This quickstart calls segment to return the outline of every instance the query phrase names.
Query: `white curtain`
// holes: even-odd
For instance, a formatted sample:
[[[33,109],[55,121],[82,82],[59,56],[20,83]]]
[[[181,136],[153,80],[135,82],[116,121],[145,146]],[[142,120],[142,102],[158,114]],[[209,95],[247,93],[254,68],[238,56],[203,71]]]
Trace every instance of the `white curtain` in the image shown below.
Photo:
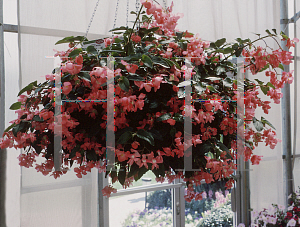
[[[6,50],[5,54],[6,68],[6,110],[16,99],[16,95],[19,89],[17,80],[23,87],[33,80],[43,81],[45,75],[51,72],[54,64],[53,59],[45,57],[54,55],[53,49],[61,50],[66,49],[65,45],[54,46],[54,43],[65,36],[78,35],[84,35],[95,7],[97,0],[19,0],[20,4],[21,75],[18,74],[18,43],[16,34],[6,34]],[[83,179],[77,179],[72,171],[58,180],[43,176],[32,169],[20,169],[16,160],[19,151],[10,151],[9,155],[8,172],[8,193],[7,206],[8,226],[14,227],[18,226],[27,227],[41,226],[45,227],[60,226],[96,226],[97,220],[97,196],[96,173],[90,174]],[[238,37],[256,39],[255,33],[264,34],[264,30],[275,28],[279,31],[280,21],[280,0],[174,0],[174,12],[184,13],[184,17],[179,22],[178,28],[183,31],[187,30],[193,33],[199,33],[203,39],[212,41],[225,37],[230,41]],[[251,208],[260,209],[272,203],[283,203],[283,184],[281,143],[273,151],[261,145],[254,153],[265,156],[259,166],[251,166],[250,176],[251,192]],[[108,32],[114,25],[114,21],[116,16],[116,27],[126,24],[127,0],[101,0],[88,34],[89,39],[112,35]],[[5,23],[17,24],[17,0],[4,0]],[[264,116],[275,125],[278,138],[281,138],[280,105],[273,105],[269,115]],[[136,11],[136,0],[129,0],[129,11]],[[6,111],[7,122],[15,117],[11,111]],[[133,15],[129,13],[128,26],[132,25]],[[294,171],[295,175],[299,174],[299,163]],[[117,15],[115,10],[118,2],[118,6]],[[171,1],[165,0],[169,6]],[[271,41],[270,45],[275,45]]]

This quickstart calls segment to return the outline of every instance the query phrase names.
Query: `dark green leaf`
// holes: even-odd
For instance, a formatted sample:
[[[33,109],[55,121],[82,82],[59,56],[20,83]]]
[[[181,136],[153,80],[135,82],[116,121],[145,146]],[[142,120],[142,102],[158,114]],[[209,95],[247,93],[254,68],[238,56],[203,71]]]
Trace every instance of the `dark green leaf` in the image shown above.
[[[83,49],[79,48],[74,50],[67,56],[73,59],[74,59],[83,51],[81,50]]]
[[[283,32],[281,31],[280,35],[285,39],[288,40],[289,37]]]
[[[87,38],[83,36],[79,36],[73,37],[75,36],[69,36],[71,37],[66,37],[56,42],[55,45],[64,43],[68,43],[78,41],[78,42],[87,41]]]
[[[210,47],[216,49],[216,46],[214,42],[211,42],[210,45]]]
[[[39,88],[35,89],[35,94],[36,94],[44,89],[42,88],[44,87],[37,87]]]
[[[272,29],[272,31],[275,32],[273,33],[277,35],[277,33],[276,29]]]
[[[36,115],[31,119],[34,121],[38,122],[42,122],[45,120],[38,115]]]
[[[135,175],[139,169],[139,167],[136,163],[132,163],[134,164],[130,166],[130,170],[128,174],[128,178],[129,178]]]
[[[223,85],[226,87],[232,87],[233,82],[232,81],[228,76],[227,79],[226,77],[224,81],[223,79]]]
[[[194,86],[194,87],[199,94],[201,94],[207,89],[199,84],[197,85]]]
[[[144,54],[143,56],[142,54],[142,62],[147,66],[151,68],[153,68],[153,63],[150,57]]]
[[[137,74],[132,74],[130,73],[127,77],[128,80],[139,81],[145,81],[145,78]]]
[[[165,177],[165,171],[166,173],[165,168],[163,164],[159,164],[159,168],[157,170],[155,167],[152,171],[155,175],[155,176],[159,178],[160,177]]]
[[[259,85],[263,85],[264,83],[264,82],[257,79],[253,79],[258,82]]]
[[[129,81],[126,77],[122,76],[120,82],[119,80],[119,85],[121,89],[127,92],[129,91],[129,87],[130,85]]]
[[[175,68],[181,69],[181,68],[177,62],[175,61],[173,61],[169,59],[163,59],[167,62],[169,62],[167,63],[171,66],[175,65],[177,67]]]
[[[221,80],[223,78],[217,77],[207,77],[206,79],[210,80],[211,81]]]
[[[183,49],[185,52],[187,49],[187,42],[179,42],[178,44],[182,50]]]
[[[154,28],[146,29],[145,34],[149,34],[149,33],[157,31],[159,28],[160,27],[152,27]]]
[[[220,75],[226,72],[226,69],[224,67],[220,66],[218,66],[216,70],[216,75]]]
[[[225,157],[228,159],[233,159],[233,157],[231,156],[229,148],[222,143],[221,141],[217,141],[217,144],[222,151],[226,151],[226,153],[227,153]]]
[[[217,93],[218,91],[213,87],[209,85],[206,87],[211,91]]]
[[[11,129],[17,124],[14,123],[8,127],[3,131],[6,132],[7,132]]]
[[[176,86],[179,87],[191,86],[191,82],[193,82],[191,80],[187,80],[182,82],[181,82]]]
[[[148,170],[148,168],[147,170],[144,166],[142,167],[138,170],[138,174],[134,176],[135,181],[139,180]]]
[[[271,34],[271,33],[268,29],[266,30],[265,30],[270,36]]]
[[[254,127],[255,127],[257,131],[262,131],[264,127],[263,123],[254,117],[253,116],[253,121]]]
[[[98,156],[95,152],[95,150],[89,150],[85,152],[87,153],[86,154],[87,160],[96,161],[97,161],[97,156]]]
[[[267,64],[258,72],[261,72],[269,68],[269,64]]]
[[[267,95],[268,91],[269,91],[269,87],[264,86],[260,86],[261,89],[264,94]]]
[[[268,86],[273,88],[274,90],[275,88],[275,87],[272,83],[268,82],[267,85]]]
[[[41,146],[38,145],[38,143],[39,143],[36,139],[31,145],[35,150],[37,154],[40,154],[42,150]]]
[[[149,106],[149,108],[154,109],[158,107],[159,106],[158,102],[151,102]]]
[[[172,127],[170,131],[170,135],[173,137],[175,137],[176,132],[176,128],[174,127]]]
[[[261,122],[268,125],[275,130],[276,130],[274,126],[267,120],[263,117],[261,117]]]
[[[148,132],[142,129],[141,129],[137,131],[137,137],[138,137],[146,141],[152,145],[153,147],[154,145],[154,139],[151,134],[151,133]]]
[[[128,28],[129,27],[122,26],[121,27],[115,28],[110,30],[109,32],[114,31],[123,30],[127,30]]]
[[[226,42],[226,38],[223,38],[218,40],[214,43],[216,47],[220,47],[221,46]]]
[[[37,81],[35,81],[31,83],[27,85],[27,86],[20,90],[20,91],[17,96],[19,96],[23,93],[27,91],[28,91],[32,90],[36,85],[37,87]]]
[[[176,36],[178,40],[181,40],[183,36],[183,32],[176,32]]]
[[[162,121],[167,120],[171,118],[171,113],[167,113],[157,118],[157,121]]]
[[[89,73],[84,71],[78,73],[78,78],[86,80],[90,82],[91,82],[91,78]]]
[[[280,63],[278,67],[279,68],[283,70],[284,70],[284,66]]]
[[[228,54],[232,52],[234,50],[230,47],[226,47],[228,48],[223,49],[223,53],[226,54]]]
[[[129,141],[132,137],[132,133],[128,131],[127,131],[121,135],[117,142],[119,144],[124,144],[128,142],[126,141]]]
[[[145,15],[142,16],[142,21],[143,23],[148,21],[150,19]]]
[[[121,185],[124,185],[126,176],[126,172],[125,169],[120,169],[118,173],[118,179]]]
[[[131,11],[130,14],[134,14],[136,15],[138,14],[134,11]]]
[[[152,56],[153,64],[155,64],[159,65],[165,68],[170,68],[169,64],[167,63],[169,62],[167,62],[162,58],[154,56],[153,58]]]
[[[14,103],[11,105],[9,109],[13,110],[17,110],[21,108],[22,104],[21,102],[17,102],[15,103]]]
[[[86,50],[87,52],[92,54],[97,55],[98,53],[97,49],[92,45],[91,45],[87,47]]]

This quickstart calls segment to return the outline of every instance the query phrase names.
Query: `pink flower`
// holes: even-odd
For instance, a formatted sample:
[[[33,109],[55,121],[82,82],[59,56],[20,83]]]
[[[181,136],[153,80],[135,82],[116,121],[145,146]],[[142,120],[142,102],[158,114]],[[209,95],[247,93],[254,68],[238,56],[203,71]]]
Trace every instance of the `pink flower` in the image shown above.
[[[251,158],[252,165],[258,165],[260,163],[261,159],[262,156],[253,155]]]
[[[53,74],[49,74],[51,75],[47,75],[45,76],[46,80],[48,80],[52,81],[56,78],[54,76],[56,75]]]
[[[175,125],[176,121],[175,120],[170,118],[170,119],[167,120],[167,122],[171,125]]]
[[[147,9],[152,7],[153,3],[153,1],[151,0],[141,0],[141,4],[144,5],[145,9],[146,7]]]
[[[72,84],[69,82],[64,82],[63,86],[62,91],[63,94],[68,95],[72,89]]]
[[[131,38],[133,42],[138,43],[141,41],[141,37],[137,35],[133,34],[132,34]]]
[[[111,193],[116,193],[117,191],[118,190],[114,188],[110,185],[105,187],[102,189],[103,196],[110,197]]]
[[[105,47],[108,47],[106,46],[112,45],[110,44],[114,41],[110,38],[106,38],[105,40],[104,38]]]
[[[76,57],[75,62],[79,65],[83,64],[83,58],[81,54],[80,54]]]

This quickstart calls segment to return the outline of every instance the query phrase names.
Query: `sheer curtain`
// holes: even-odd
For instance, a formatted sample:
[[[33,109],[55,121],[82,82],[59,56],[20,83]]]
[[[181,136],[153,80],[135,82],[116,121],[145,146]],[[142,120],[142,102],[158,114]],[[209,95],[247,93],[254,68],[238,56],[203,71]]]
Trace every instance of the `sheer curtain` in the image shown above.
[[[45,75],[52,71],[54,64],[53,58],[46,57],[55,55],[53,49],[63,50],[67,47],[63,45],[54,46],[54,43],[65,36],[78,35],[84,35],[95,7],[97,0],[19,0],[20,14],[21,74],[18,73],[18,58],[17,51],[18,38],[16,34],[6,34],[6,42],[7,48],[5,53],[7,97],[6,104],[8,109],[11,103],[16,102],[16,95],[19,89],[17,80],[20,82],[20,88],[35,80],[43,81]],[[32,227],[37,226],[49,227],[56,226],[97,226],[97,172],[90,174],[79,180],[72,171],[59,179],[55,180],[50,177],[45,177],[31,169],[19,168],[16,158],[20,151],[9,151],[8,174],[8,193],[7,206],[8,226]],[[214,41],[225,36],[229,42],[238,37],[256,39],[255,33],[264,34],[264,30],[275,28],[279,31],[280,16],[279,1],[269,0],[174,0],[174,12],[184,13],[184,17],[180,19],[178,28],[183,31],[187,30],[194,33],[198,33],[202,39]],[[272,203],[283,203],[283,197],[281,145],[280,144],[273,150],[260,146],[254,153],[264,156],[260,166],[250,166],[251,198],[251,208],[260,209]],[[113,26],[116,20],[116,27],[126,24],[127,1],[107,0],[100,0],[99,5],[87,38],[92,39],[112,35],[108,32]],[[5,14],[5,23],[17,24],[17,0],[4,0]],[[270,114],[265,117],[274,124],[279,138],[281,138],[280,105],[273,105]],[[129,6],[128,11],[136,11],[136,0],[129,0]],[[6,112],[7,123],[14,118],[11,110]],[[132,25],[133,15],[129,13],[128,26]],[[166,0],[168,6],[172,1]],[[294,174],[298,171],[295,166]],[[271,41],[270,46],[275,45]],[[116,14],[117,1],[118,9]]]

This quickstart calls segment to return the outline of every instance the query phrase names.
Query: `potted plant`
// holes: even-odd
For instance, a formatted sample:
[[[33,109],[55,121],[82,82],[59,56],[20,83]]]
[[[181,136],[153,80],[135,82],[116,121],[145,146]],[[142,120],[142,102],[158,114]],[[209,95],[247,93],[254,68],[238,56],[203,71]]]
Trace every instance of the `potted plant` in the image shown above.
[[[0,147],[24,148],[24,152],[19,156],[20,166],[33,167],[44,175],[50,174],[56,178],[65,173],[73,166],[78,178],[95,168],[103,170],[111,177],[113,182],[118,181],[126,188],[132,181],[140,179],[145,172],[151,171],[156,175],[158,182],[167,179],[170,183],[176,178],[183,178],[187,183],[186,200],[202,199],[201,193],[193,191],[192,184],[199,185],[202,179],[209,183],[226,178],[228,188],[234,182],[232,174],[236,168],[234,160],[243,155],[245,161],[251,160],[252,164],[258,164],[261,158],[252,152],[259,143],[264,143],[271,148],[275,147],[278,141],[273,125],[265,117],[255,118],[255,111],[259,106],[267,114],[270,108],[270,101],[264,101],[266,96],[278,104],[282,95],[280,91],[284,84],[293,82],[292,72],[280,72],[284,64],[291,64],[291,52],[284,51],[279,45],[277,50],[266,47],[256,46],[257,41],[269,38],[277,40],[276,29],[254,40],[237,38],[233,43],[227,43],[225,38],[212,42],[202,40],[199,35],[176,30],[177,21],[182,15],[172,13],[172,4],[167,10],[150,0],[141,0],[142,5],[136,17],[133,27],[122,27],[113,29],[114,37],[104,39],[104,48],[98,50],[84,37],[66,37],[56,43],[69,43],[69,49],[65,52],[57,52],[62,60],[61,75],[53,73],[46,76],[45,82],[41,83],[34,81],[20,91],[18,102],[12,104],[11,109],[16,111],[18,117],[5,131],[0,141]],[[62,158],[61,171],[55,171],[54,164],[55,93],[60,93],[63,103],[59,117],[62,124]],[[237,79],[238,67],[230,58],[242,56],[246,59],[243,69],[255,74],[263,71],[270,81],[266,83],[257,79],[244,79],[241,84]],[[122,170],[106,169],[106,126],[115,131],[115,166]],[[107,97],[107,82],[109,75],[113,75],[114,113],[114,125],[107,125],[107,102],[103,102]],[[193,168],[198,171],[183,171],[185,151],[187,147],[192,147]],[[238,125],[237,106],[236,100],[244,98],[245,112],[245,125]],[[189,116],[193,123],[191,141],[184,141],[184,119]],[[237,132],[239,126],[245,134],[245,140],[242,144],[244,154],[237,154]],[[185,103],[185,89],[188,85],[191,89],[191,104]],[[106,59],[110,56],[115,58],[113,71],[107,66]],[[297,40],[292,40],[282,33],[281,38],[287,41],[287,46],[292,47]],[[104,196],[116,191],[111,185],[103,189]],[[60,76],[62,88],[55,87],[55,79]],[[44,162],[36,163],[36,157],[44,157]],[[239,86],[243,88],[243,96],[237,90]],[[265,94],[261,99],[259,89]]]

